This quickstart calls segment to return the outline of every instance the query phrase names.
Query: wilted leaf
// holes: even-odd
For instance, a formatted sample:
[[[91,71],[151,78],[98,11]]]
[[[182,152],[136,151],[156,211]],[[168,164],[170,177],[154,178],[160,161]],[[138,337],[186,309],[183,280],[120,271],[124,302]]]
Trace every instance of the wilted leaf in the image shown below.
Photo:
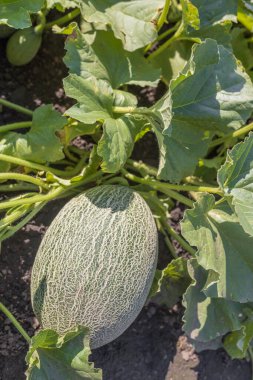
[[[93,380],[102,380],[102,370],[94,368],[93,363],[89,362],[89,357],[91,353],[89,345],[88,329],[82,328],[77,328],[76,330],[68,332],[65,336],[60,336],[53,330],[42,330],[35,336],[32,339],[30,348],[26,358],[27,363],[29,367],[27,371],[27,380],[42,380],[46,379],[59,380],[76,380],[80,379]]]
[[[180,298],[185,292],[191,281],[187,269],[187,260],[182,257],[171,261],[166,268],[161,271],[157,272],[157,285],[153,287],[153,291],[152,295],[155,302],[162,304],[164,304],[168,307],[173,307],[180,299]]]

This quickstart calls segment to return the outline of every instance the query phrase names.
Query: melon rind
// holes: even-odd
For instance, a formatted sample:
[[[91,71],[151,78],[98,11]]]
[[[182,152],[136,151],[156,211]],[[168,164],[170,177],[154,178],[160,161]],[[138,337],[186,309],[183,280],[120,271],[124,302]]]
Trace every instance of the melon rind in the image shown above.
[[[123,333],[135,319],[141,310],[147,298],[153,279],[157,263],[158,237],[155,223],[151,212],[147,204],[139,194],[124,186],[103,185],[93,188],[70,200],[62,209],[53,221],[46,233],[38,250],[32,272],[31,293],[33,309],[43,328],[55,329],[60,335],[78,325],[89,327],[91,334],[91,348],[97,348],[113,340]]]

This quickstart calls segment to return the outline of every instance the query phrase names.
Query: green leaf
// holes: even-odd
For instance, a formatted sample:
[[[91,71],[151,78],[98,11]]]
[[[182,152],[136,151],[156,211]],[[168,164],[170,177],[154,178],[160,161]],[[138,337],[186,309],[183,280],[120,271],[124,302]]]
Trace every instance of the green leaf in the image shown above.
[[[38,12],[44,5],[44,0],[2,0],[0,6],[0,24],[6,24],[17,29],[21,29],[26,28],[32,25],[32,22],[29,14]]]
[[[187,260],[181,257],[171,261],[165,269],[157,273],[157,285],[153,285],[153,290],[152,294],[154,301],[159,303],[164,304],[168,307],[173,307],[180,299],[180,298],[185,292],[191,281],[187,269]]]
[[[81,5],[82,14],[85,20],[91,23],[94,23],[95,29],[105,29],[109,24],[116,38],[121,39],[125,50],[133,51],[145,46],[157,38],[157,33],[156,22],[165,3],[165,0],[155,0],[148,2],[145,0],[132,0],[128,1],[108,0],[104,1],[100,0],[84,0]]]
[[[53,109],[51,105],[46,105],[38,108],[34,111],[31,129],[25,134],[13,132],[8,133],[1,139],[0,146],[0,152],[6,154],[40,163],[50,162],[54,162],[65,157],[62,151],[63,147],[59,137],[57,137],[56,132],[62,129],[66,125],[67,121],[61,114]]]
[[[75,74],[71,74],[66,78],[64,80],[64,88],[67,95],[68,96],[75,99],[80,103],[78,103],[66,111],[67,115],[86,124],[92,124],[98,121],[107,119],[112,117],[113,97],[113,91],[110,85],[106,81],[98,80],[94,77],[89,79],[85,79]]]
[[[227,132],[231,129],[236,129],[243,125],[251,114],[253,101],[253,86],[249,78],[238,64],[230,51],[219,45],[213,40],[209,39],[198,45],[194,45],[190,60],[178,77],[172,81],[170,87],[173,116],[170,123],[168,122],[154,128],[160,145],[161,157],[159,171],[160,178],[174,182],[180,181],[183,177],[193,174],[198,160],[206,154],[210,140],[214,132]],[[159,111],[162,100],[152,109]]]
[[[65,44],[67,52],[65,56],[64,61],[71,73],[77,74],[84,78],[96,77],[98,79],[107,80],[113,88],[117,88],[125,84],[134,84],[142,86],[156,86],[160,77],[160,70],[153,67],[152,64],[145,59],[141,51],[129,52],[125,51],[121,41],[115,38],[112,32],[101,31],[97,31],[95,40],[91,46],[88,42],[86,34],[82,34],[77,27],[74,35],[70,36]]]
[[[59,11],[64,12],[66,9],[73,8],[77,7],[78,3],[78,1],[76,0],[46,0],[47,8],[48,9],[56,8]]]
[[[217,43],[230,48],[231,37],[229,33],[233,22],[237,22],[237,0],[215,0],[211,2],[208,0],[181,0],[183,13],[183,30],[181,36],[194,41],[200,42],[207,38],[215,39]]]
[[[240,330],[232,332],[225,337],[223,344],[224,347],[230,356],[234,359],[242,359],[246,357],[249,346],[252,341],[253,337],[253,327],[252,310],[249,309],[249,313],[251,314],[247,319],[247,320],[242,323],[242,326]]]
[[[98,153],[103,159],[102,168],[105,172],[114,173],[120,170],[125,163],[127,159],[131,154],[134,146],[134,142],[147,131],[147,122],[144,117],[130,114],[114,114],[113,109],[114,106],[123,107],[136,107],[137,101],[135,96],[126,92],[118,90],[113,91],[108,82],[102,80],[98,80],[94,77],[87,79],[82,78],[76,74],[72,74],[64,80],[64,85],[66,94],[77,99],[79,103],[67,110],[66,114],[71,117],[80,121],[86,124],[91,124],[99,121],[103,126],[103,134],[98,144]]]
[[[103,159],[102,169],[106,172],[113,173],[118,172],[125,163],[128,157],[131,155],[134,144],[134,141],[131,133],[131,129],[132,125],[131,120],[127,117],[123,117],[118,119],[106,119],[103,128],[103,135],[98,145],[98,153]]]
[[[237,22],[237,0],[212,0],[211,2],[208,0],[181,0],[183,12],[183,18],[185,25],[190,31],[193,29],[197,30],[206,27],[225,21],[230,21]]]
[[[243,318],[243,311],[246,306],[242,304],[234,302],[221,298],[208,298],[203,290],[211,282],[210,273],[202,268],[198,263],[196,259],[191,259],[188,263],[188,271],[193,281],[187,290],[184,296],[183,303],[186,309],[183,319],[184,323],[183,329],[190,338],[203,343],[210,341],[210,345],[217,338],[222,336],[231,331],[240,329]],[[205,349],[209,348],[205,345]]]
[[[63,336],[59,336],[54,330],[41,330],[37,335],[32,338],[30,348],[26,358],[27,363],[29,367],[27,371],[27,380],[42,380],[46,379],[59,380],[76,380],[80,379],[93,380],[102,380],[102,371],[99,369],[95,369],[93,363],[89,362],[89,357],[91,353],[89,345],[88,329],[82,328],[78,328],[73,331],[67,333]]]
[[[245,30],[240,28],[234,28],[231,33],[232,41],[232,46],[234,54],[242,63],[247,72],[251,77],[252,79],[253,75],[253,71],[251,71],[253,68],[253,51],[250,49],[249,44],[246,37],[245,36]]]
[[[196,256],[198,263],[206,270],[211,270],[213,274],[213,278],[203,292],[209,297],[221,297],[231,301],[244,302],[244,303],[253,301],[253,295],[252,291],[253,283],[253,258],[252,253],[253,237],[245,233],[241,225],[239,224],[237,216],[233,213],[228,205],[225,201],[217,207],[214,196],[209,194],[200,195],[198,202],[194,203],[194,208],[186,211],[184,219],[182,223],[182,234],[192,246],[196,246],[198,249]]]
[[[232,150],[227,152],[227,157],[225,163],[218,172],[218,181],[220,186],[224,191],[230,202],[230,199],[241,224],[246,232],[253,236],[253,133],[251,132],[244,142],[242,142],[234,146]]]

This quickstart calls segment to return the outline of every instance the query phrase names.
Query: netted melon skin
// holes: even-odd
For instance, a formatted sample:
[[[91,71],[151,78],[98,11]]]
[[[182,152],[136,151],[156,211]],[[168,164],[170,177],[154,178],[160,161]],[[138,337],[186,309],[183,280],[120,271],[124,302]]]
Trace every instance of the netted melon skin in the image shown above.
[[[147,298],[155,272],[157,260],[158,240],[156,226],[151,212],[147,204],[139,194],[123,186],[104,185],[89,190],[68,202],[58,214],[48,229],[39,248],[32,271],[31,292],[33,309],[43,328],[51,328],[62,334],[78,325],[89,327],[91,334],[91,347],[96,348],[112,341],[124,332],[139,314]]]

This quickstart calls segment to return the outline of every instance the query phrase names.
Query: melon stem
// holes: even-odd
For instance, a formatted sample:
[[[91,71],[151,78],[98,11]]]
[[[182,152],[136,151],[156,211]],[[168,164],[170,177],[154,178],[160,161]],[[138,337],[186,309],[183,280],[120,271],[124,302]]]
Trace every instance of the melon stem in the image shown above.
[[[10,311],[0,302],[0,311],[2,311],[5,315],[12,323],[24,338],[28,343],[29,345],[31,341],[31,340],[29,336],[26,331],[25,331],[21,325]]]

